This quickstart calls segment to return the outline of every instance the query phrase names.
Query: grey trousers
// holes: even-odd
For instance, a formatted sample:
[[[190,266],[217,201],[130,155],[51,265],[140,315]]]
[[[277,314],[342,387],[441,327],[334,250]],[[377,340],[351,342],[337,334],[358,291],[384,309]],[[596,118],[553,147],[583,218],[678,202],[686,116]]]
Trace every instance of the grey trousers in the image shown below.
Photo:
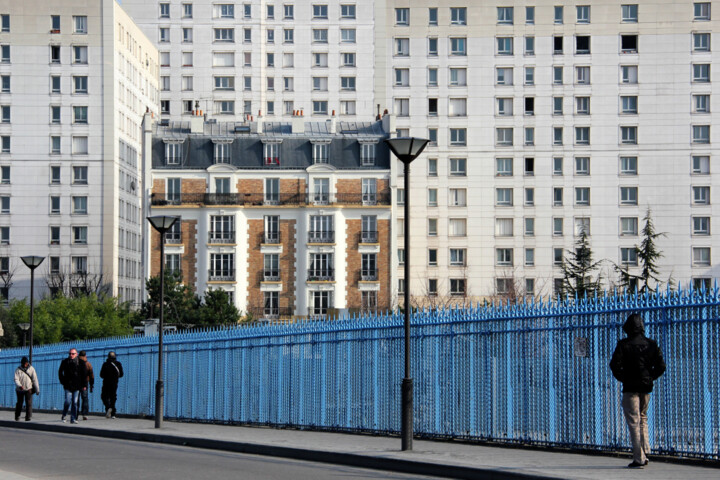
[[[644,464],[647,459],[647,455],[650,451],[647,421],[647,412],[650,395],[643,393],[623,392],[622,405],[626,421],[629,429],[633,453],[633,461],[640,464]]]

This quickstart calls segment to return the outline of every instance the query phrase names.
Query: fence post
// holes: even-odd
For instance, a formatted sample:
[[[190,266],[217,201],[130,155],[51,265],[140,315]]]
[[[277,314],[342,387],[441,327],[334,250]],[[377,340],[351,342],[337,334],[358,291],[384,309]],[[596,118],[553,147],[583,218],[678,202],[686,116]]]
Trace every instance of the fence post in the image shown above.
[[[554,317],[549,315],[548,320],[548,386],[549,408],[549,442],[555,442],[557,434],[556,429],[557,402],[554,377],[555,370],[554,335]]]
[[[511,348],[512,344],[511,339],[511,333],[506,322],[505,329],[506,338],[505,341],[506,379],[507,401],[506,411],[507,409],[506,427],[507,431],[506,435],[508,439],[513,439],[514,433],[513,423],[514,423],[513,413],[514,405],[514,393],[512,381],[512,361]]]
[[[595,445],[603,445],[602,440],[602,392],[600,386],[600,360],[599,321],[599,315],[596,313],[592,315],[593,321],[593,328],[591,330],[593,337],[594,352],[593,359],[594,366],[593,371],[594,412],[594,439]]]
[[[712,424],[712,397],[710,389],[710,381],[709,377],[710,363],[711,362],[709,352],[710,348],[708,344],[708,322],[707,307],[702,308],[701,331],[701,344],[703,361],[701,369],[702,373],[702,393],[704,420],[704,452],[709,453],[713,451],[712,445],[714,438]]]

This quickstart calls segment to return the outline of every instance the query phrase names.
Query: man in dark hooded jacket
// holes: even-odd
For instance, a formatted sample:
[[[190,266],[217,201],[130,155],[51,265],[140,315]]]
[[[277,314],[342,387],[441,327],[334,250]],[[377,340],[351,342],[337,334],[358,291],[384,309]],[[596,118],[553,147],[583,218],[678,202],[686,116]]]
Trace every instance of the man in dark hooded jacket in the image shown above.
[[[631,468],[641,468],[648,463],[647,454],[650,450],[648,438],[647,415],[650,393],[653,388],[653,382],[663,374],[666,368],[661,349],[654,340],[647,338],[644,334],[644,324],[639,314],[633,312],[622,327],[628,336],[619,341],[612,356],[610,367],[615,378],[623,384],[623,392],[622,405],[627,424],[629,428],[633,452],[633,462],[627,466]]]
[[[101,394],[101,398],[106,410],[106,418],[110,418],[115,419],[116,411],[115,405],[117,397],[117,392],[119,379],[124,375],[122,364],[116,358],[115,352],[111,351],[108,355],[107,359],[103,364],[101,368],[100,376],[103,380]]]
[[[86,364],[78,358],[78,351],[73,347],[69,352],[69,356],[62,361],[58,373],[59,380],[65,391],[65,401],[61,420],[64,422],[69,409],[71,417],[71,423],[76,425],[78,416],[78,406],[80,391],[83,387],[87,376]]]

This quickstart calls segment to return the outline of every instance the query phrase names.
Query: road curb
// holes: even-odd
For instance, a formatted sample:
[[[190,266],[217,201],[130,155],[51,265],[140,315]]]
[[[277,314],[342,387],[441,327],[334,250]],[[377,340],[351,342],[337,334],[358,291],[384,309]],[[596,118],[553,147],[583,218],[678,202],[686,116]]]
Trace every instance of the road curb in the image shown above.
[[[543,475],[528,474],[497,469],[470,467],[366,455],[317,450],[252,443],[217,440],[159,433],[137,432],[82,427],[78,425],[31,423],[0,420],[0,427],[88,436],[145,442],[258,455],[341,465],[378,470],[460,479],[495,480],[555,480],[561,478]]]

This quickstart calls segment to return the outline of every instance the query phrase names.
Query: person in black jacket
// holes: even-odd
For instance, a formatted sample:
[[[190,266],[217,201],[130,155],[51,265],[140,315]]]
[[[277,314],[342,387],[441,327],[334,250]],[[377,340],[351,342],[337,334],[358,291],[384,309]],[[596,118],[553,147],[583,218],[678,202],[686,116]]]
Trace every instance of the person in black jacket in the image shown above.
[[[86,364],[78,358],[78,353],[76,349],[72,348],[69,353],[69,357],[62,361],[58,372],[59,380],[65,391],[65,400],[61,419],[63,423],[66,422],[66,416],[69,408],[70,409],[71,423],[76,425],[78,416],[78,403],[81,389],[83,388],[87,375]]]
[[[117,391],[119,378],[123,377],[124,374],[121,362],[117,361],[115,352],[110,351],[108,357],[101,367],[100,376],[103,380],[101,394],[101,398],[106,410],[106,418],[111,418],[115,419],[116,411],[115,404],[117,397]]]
[[[610,367],[614,377],[623,384],[622,406],[631,437],[633,453],[633,461],[627,467],[634,468],[641,468],[648,463],[647,455],[650,451],[648,438],[647,415],[650,393],[653,388],[653,382],[663,374],[666,368],[661,350],[655,341],[646,337],[644,333],[644,324],[639,314],[633,312],[622,327],[628,336],[619,341],[612,356]]]

